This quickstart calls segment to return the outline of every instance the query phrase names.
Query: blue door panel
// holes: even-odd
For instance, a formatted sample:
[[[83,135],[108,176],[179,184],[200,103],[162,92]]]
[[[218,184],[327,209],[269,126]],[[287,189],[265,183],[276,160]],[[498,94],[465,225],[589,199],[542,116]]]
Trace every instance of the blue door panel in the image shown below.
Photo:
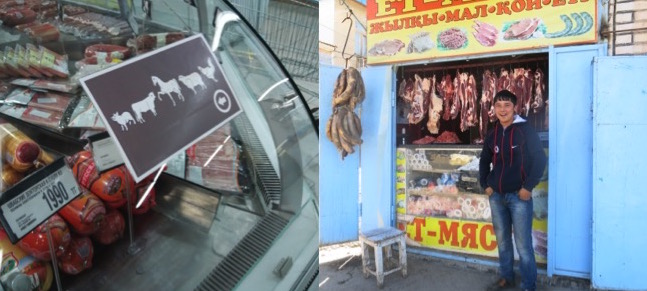
[[[647,170],[647,156],[644,152],[647,141],[647,116],[644,112],[647,101],[647,84],[644,79],[647,68],[647,56],[631,56],[629,57],[601,57],[596,59],[594,66],[593,149],[593,233],[592,284],[597,289],[630,290],[647,290],[647,283],[645,269],[647,238],[643,221],[645,217],[647,201],[644,189]]]
[[[320,78],[319,85],[320,115],[319,130],[320,134],[319,145],[320,155],[319,168],[319,193],[320,225],[319,229],[320,237],[319,242],[323,245],[358,240],[358,177],[359,155],[355,153],[348,156],[342,161],[336,148],[333,144],[325,135],[325,126],[332,113],[332,94],[336,79],[343,68],[325,66],[321,65],[319,73]]]

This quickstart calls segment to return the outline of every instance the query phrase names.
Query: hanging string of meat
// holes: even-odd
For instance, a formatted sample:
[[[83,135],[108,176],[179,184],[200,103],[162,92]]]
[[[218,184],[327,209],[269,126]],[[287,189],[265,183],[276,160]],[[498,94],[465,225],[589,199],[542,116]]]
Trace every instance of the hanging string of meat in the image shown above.
[[[531,106],[533,110],[533,113],[538,113],[542,109],[544,105],[545,87],[544,78],[544,74],[541,69],[537,68],[534,74],[534,100]]]
[[[428,131],[432,134],[437,134],[439,131],[439,122],[441,117],[441,113],[443,108],[443,99],[439,97],[436,93],[437,84],[436,83],[436,75],[433,75],[430,81],[430,87],[429,98],[430,102],[429,103],[428,118],[427,127]]]
[[[454,88],[453,81],[451,75],[448,74],[444,76],[439,85],[438,90],[443,100],[443,109],[444,107],[443,116],[443,120],[450,120],[451,116],[451,108],[453,104],[454,100]]]

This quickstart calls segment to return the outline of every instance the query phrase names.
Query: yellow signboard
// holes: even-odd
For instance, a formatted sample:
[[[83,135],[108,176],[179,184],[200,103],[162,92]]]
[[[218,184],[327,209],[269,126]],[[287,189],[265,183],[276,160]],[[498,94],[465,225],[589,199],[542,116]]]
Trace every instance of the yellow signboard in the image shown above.
[[[544,47],[551,45],[559,45],[597,42],[597,1],[587,0],[514,0],[510,1],[466,0],[367,0],[367,30],[368,64],[404,62],[444,57],[449,57]]]
[[[398,228],[405,231],[407,235],[407,243],[414,246],[425,247],[441,250],[494,257],[498,257],[497,243],[493,225],[488,222],[470,221],[433,217],[415,217],[398,215]],[[534,219],[533,222],[533,246],[535,249],[535,257],[537,262],[542,263],[546,263],[546,241],[547,221]]]

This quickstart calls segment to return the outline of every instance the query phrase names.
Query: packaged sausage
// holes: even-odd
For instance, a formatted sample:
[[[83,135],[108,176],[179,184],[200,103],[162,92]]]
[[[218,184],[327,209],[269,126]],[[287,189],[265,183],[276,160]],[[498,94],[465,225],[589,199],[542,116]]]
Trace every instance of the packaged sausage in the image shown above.
[[[72,101],[73,97],[67,95],[50,92],[37,92],[30,101],[28,105],[30,107],[61,112],[64,113]]]
[[[22,120],[33,124],[42,126],[57,130],[60,130],[63,126],[61,122],[63,118],[63,112],[56,111],[38,108],[28,107],[20,118]]]
[[[101,244],[106,245],[110,244],[116,241],[123,236],[125,228],[125,220],[121,212],[115,209],[112,209],[107,211],[107,212],[100,224],[99,228],[92,236],[93,239]]]
[[[86,47],[85,52],[85,57],[90,58],[95,56],[99,57],[99,53],[105,53],[104,57],[106,56],[112,59],[119,59],[124,60],[130,57],[130,49],[127,47],[117,45],[107,44],[94,44]]]
[[[12,72],[12,75],[25,77],[26,78],[30,77],[30,75],[27,71],[20,68],[16,62],[15,53],[14,49],[10,46],[6,46],[4,52],[5,68]]]
[[[47,229],[49,228],[52,238],[52,243],[57,257],[63,254],[64,248],[68,246],[71,240],[71,235],[68,226],[63,219],[59,215],[55,214],[39,225],[22,238],[17,244],[21,249],[37,259],[44,261],[51,261],[51,254],[49,246],[49,241],[47,237]]]
[[[56,53],[40,45],[41,54],[40,67],[46,70],[57,77],[62,78],[68,78],[69,74],[68,64],[68,60],[67,55],[63,56]]]
[[[97,231],[100,225],[101,220],[103,220],[106,210],[105,206],[101,200],[95,195],[83,188],[80,189],[84,192],[77,197],[65,206],[59,210],[58,214],[66,221],[72,230],[76,233],[84,235],[89,235]]]
[[[36,19],[36,13],[32,10],[28,8],[19,8],[15,9],[10,9],[6,12],[1,15],[0,17],[4,25],[10,26],[12,27],[21,24],[32,22]]]
[[[59,266],[62,271],[67,274],[75,275],[87,269],[91,268],[94,250],[91,239],[87,237],[78,237],[74,236],[70,244],[66,249],[63,255],[60,257]]]
[[[0,125],[0,142],[2,146],[2,155],[5,161],[14,169],[19,172],[25,172],[33,167],[38,160],[42,155],[42,151],[39,145],[16,128],[10,124],[6,123]]]
[[[10,116],[18,119],[21,118],[27,108],[27,107],[23,106],[19,106],[11,104],[3,104],[0,108],[0,112],[8,116]]]
[[[28,55],[26,50],[22,45],[18,44],[17,44],[14,51],[15,53],[16,63],[19,67],[19,68],[28,72],[31,78],[32,77],[40,78],[44,76],[37,70],[29,65],[29,60]]]
[[[72,114],[70,120],[67,125],[68,128],[83,128],[101,130],[105,130],[105,126],[100,117],[98,112],[91,101],[86,95],[82,95]]]
[[[19,172],[15,170],[8,164],[3,164],[2,169],[0,184],[0,193],[4,192],[12,186],[16,184],[24,178],[24,174]]]
[[[28,282],[29,286],[26,286],[28,290],[34,290],[41,291],[50,289],[53,279],[53,273],[50,264],[39,261],[33,257],[28,255],[17,246],[11,244],[9,238],[4,229],[0,229],[0,247],[2,260],[0,280],[8,285],[13,285],[19,282]]]
[[[127,191],[133,191],[134,187],[134,181],[123,164],[119,167],[105,171],[101,173],[97,170],[91,151],[82,151],[69,158],[68,162],[72,165],[72,170],[80,185],[88,189],[96,195],[110,207],[115,208],[122,206],[126,203]]]
[[[26,44],[26,54],[27,62],[30,68],[36,70],[43,75],[47,77],[53,77],[53,74],[52,74],[48,71],[40,68],[40,53],[39,49],[35,46],[31,44]]]
[[[26,88],[18,87],[11,91],[6,97],[4,101],[5,104],[14,104],[27,105],[31,100],[35,94],[35,92],[30,89]]]
[[[45,23],[39,25],[31,26],[25,29],[25,32],[30,38],[42,43],[59,40],[60,33],[57,27],[49,23]]]

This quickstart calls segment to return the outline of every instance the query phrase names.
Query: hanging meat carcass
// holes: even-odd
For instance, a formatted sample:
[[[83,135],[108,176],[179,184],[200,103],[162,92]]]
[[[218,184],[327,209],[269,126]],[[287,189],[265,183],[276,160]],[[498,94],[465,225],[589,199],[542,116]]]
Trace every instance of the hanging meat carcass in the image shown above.
[[[423,120],[428,110],[428,104],[429,100],[424,93],[423,88],[423,81],[416,73],[415,77],[413,100],[411,106],[411,110],[408,117],[409,124],[416,124]]]
[[[433,75],[430,81],[429,103],[428,118],[427,127],[428,131],[432,134],[438,134],[439,130],[439,122],[441,117],[440,115],[442,111],[443,107],[443,100],[436,93],[437,84],[436,83],[436,75]]]
[[[413,101],[414,89],[414,81],[410,79],[403,79],[400,84],[398,91],[398,96],[402,98],[405,102],[410,103]]]
[[[537,68],[534,74],[534,99],[532,103],[531,108],[533,109],[533,113],[538,113],[544,106],[545,94],[546,86],[544,82],[544,74],[541,69]]]
[[[443,113],[443,120],[450,120],[451,116],[450,110],[454,101],[453,102],[454,94],[454,89],[453,80],[450,74],[446,74],[442,79],[438,86],[438,90],[443,100],[443,106],[444,110]]]
[[[527,116],[529,112],[530,102],[532,98],[532,86],[533,80],[530,78],[531,70],[523,68],[515,68],[513,72],[514,86],[512,91],[517,97],[516,113],[520,115]]]
[[[467,90],[468,74],[464,72],[462,73],[457,73],[457,78],[458,84],[458,88],[456,96],[458,96],[460,107],[459,111],[460,115],[460,130],[463,132],[467,130],[467,104],[468,106],[467,97]]]
[[[464,86],[461,86],[460,78],[460,74],[457,70],[457,75],[455,76],[453,80],[454,94],[452,99],[453,101],[450,107],[450,117],[453,121],[454,120],[458,117],[461,110],[461,103],[462,95],[464,95]]]
[[[468,78],[466,89],[467,108],[467,114],[466,112],[467,119],[466,123],[467,127],[471,127],[476,126],[478,121],[476,112],[477,110],[476,104],[477,100],[477,94],[476,81],[474,75],[470,74]]]
[[[483,76],[482,87],[482,93],[480,103],[481,110],[480,111],[480,119],[479,128],[480,138],[476,143],[482,143],[487,133],[488,127],[489,122],[493,122],[495,118],[494,114],[493,105],[493,98],[496,93],[497,84],[497,80],[496,76],[490,70],[486,70]]]

